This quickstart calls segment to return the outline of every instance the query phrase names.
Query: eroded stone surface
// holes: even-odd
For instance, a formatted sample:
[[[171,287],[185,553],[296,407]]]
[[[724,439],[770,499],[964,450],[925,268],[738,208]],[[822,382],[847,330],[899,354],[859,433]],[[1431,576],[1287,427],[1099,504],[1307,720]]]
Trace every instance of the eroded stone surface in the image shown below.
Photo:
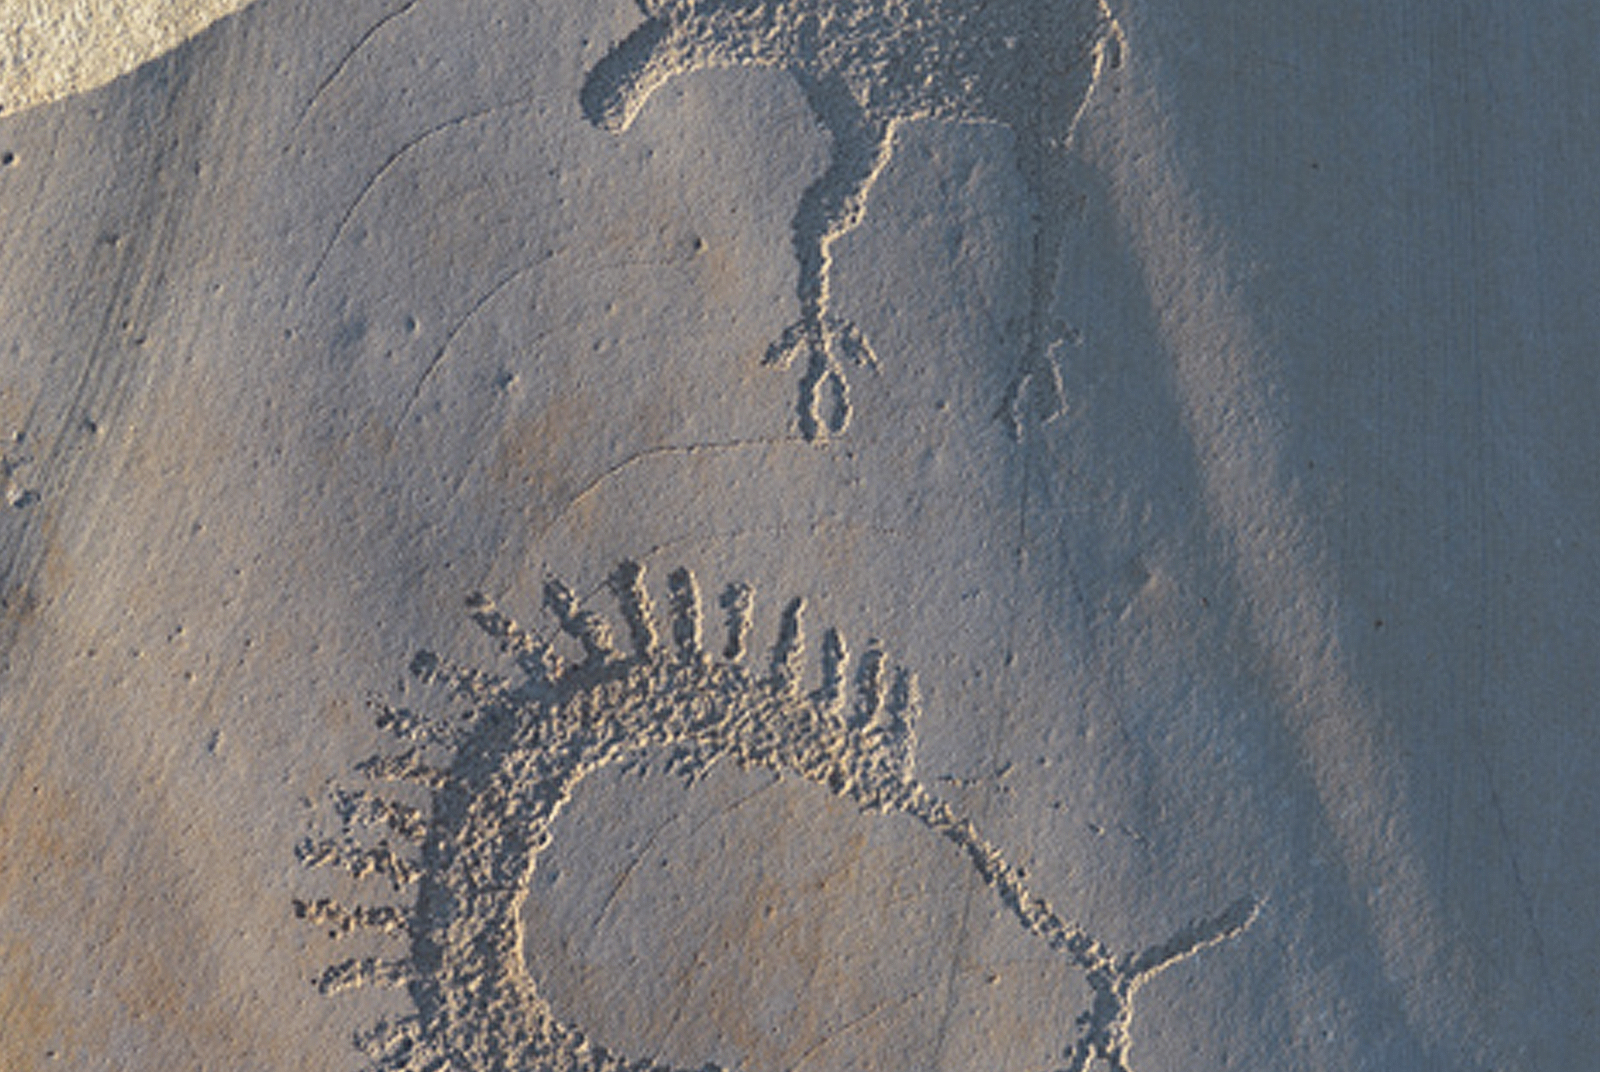
[[[899,123],[860,216],[827,245],[830,312],[870,340],[877,365],[848,365],[850,428],[806,437],[793,379],[762,360],[802,315],[795,219],[837,145],[800,82],[828,51],[800,42],[776,65],[680,71],[650,91],[625,131],[585,114],[584,86],[641,27],[689,8],[624,0],[262,0],[99,88],[0,116],[0,1039],[4,1068],[346,1072],[366,1061],[349,1036],[405,1046],[415,904],[433,874],[409,840],[435,820],[430,783],[366,784],[375,704],[441,713],[474,706],[404,673],[418,644],[488,669],[496,658],[460,606],[467,592],[490,591],[530,621],[550,573],[626,635],[604,582],[620,558],[649,562],[658,605],[672,566],[753,585],[744,667],[761,679],[790,593],[864,652],[875,635],[918,672],[917,779],[1028,877],[1025,886],[1120,957],[1252,893],[1263,905],[1248,930],[1150,978],[1127,1029],[1132,1069],[1568,1069],[1600,1052],[1596,734],[1599,489],[1589,443],[1599,422],[1589,340],[1600,336],[1600,239],[1584,191],[1600,168],[1588,120],[1600,111],[1589,6],[1454,5],[1124,2],[1060,163],[1064,198],[1032,194],[1017,127],[932,113]],[[1022,391],[1023,325],[1037,307],[1059,346]],[[1058,264],[1036,258],[1032,205],[1064,208]],[[351,962],[353,977],[406,984],[321,993],[328,966]],[[891,6],[961,23],[953,5]],[[748,10],[822,13],[797,2]]]

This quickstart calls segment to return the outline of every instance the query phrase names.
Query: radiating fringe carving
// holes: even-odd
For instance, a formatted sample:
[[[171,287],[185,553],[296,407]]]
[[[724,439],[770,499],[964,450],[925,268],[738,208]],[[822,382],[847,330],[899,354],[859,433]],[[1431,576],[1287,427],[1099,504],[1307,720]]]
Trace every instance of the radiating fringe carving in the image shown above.
[[[1061,1066],[1068,1072],[1086,1072],[1093,1065],[1126,1072],[1129,1025],[1138,988],[1166,967],[1249,928],[1261,906],[1248,896],[1140,951],[1119,956],[1056,911],[972,824],[916,780],[914,764],[921,700],[915,674],[892,663],[878,640],[869,640],[857,660],[839,629],[822,630],[813,691],[801,689],[808,670],[804,600],[784,603],[766,662],[748,659],[756,592],[748,583],[730,583],[719,598],[726,638],[714,656],[704,646],[701,586],[686,568],[669,574],[663,623],[640,564],[624,561],[607,578],[626,640],[557,577],[546,581],[542,600],[557,630],[583,650],[581,662],[564,663],[551,639],[516,622],[481,594],[468,601],[470,617],[520,669],[520,682],[458,665],[429,651],[418,652],[410,666],[415,679],[469,709],[430,715],[375,703],[377,726],[405,746],[398,754],[373,756],[355,767],[366,779],[432,793],[431,811],[360,788],[336,787],[329,795],[339,836],[305,839],[296,851],[307,867],[334,867],[359,880],[382,880],[395,890],[421,887],[415,907],[296,900],[295,914],[339,937],[359,932],[406,939],[410,958],[355,957],[328,968],[315,982],[325,994],[363,987],[407,987],[418,1015],[374,1030],[361,1043],[377,1070],[435,1072],[452,1064],[495,1072],[548,1067],[570,1072],[672,1072],[650,1062],[627,1061],[589,1042],[579,1027],[555,1020],[525,972],[512,921],[519,892],[550,839],[550,824],[579,781],[602,766],[664,753],[667,770],[691,782],[720,759],[805,778],[869,811],[897,811],[915,818],[954,846],[1020,925],[1081,970],[1094,999]],[[416,849],[405,854],[388,844],[391,835]]]

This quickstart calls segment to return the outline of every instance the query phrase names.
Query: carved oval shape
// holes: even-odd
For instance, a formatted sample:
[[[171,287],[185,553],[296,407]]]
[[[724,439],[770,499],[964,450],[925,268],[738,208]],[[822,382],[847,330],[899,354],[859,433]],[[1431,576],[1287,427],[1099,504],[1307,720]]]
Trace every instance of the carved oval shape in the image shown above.
[[[364,986],[405,986],[416,1014],[377,1026],[361,1043],[380,1070],[430,1072],[453,1066],[481,1072],[671,1072],[680,1068],[797,1069],[1031,1068],[1128,1072],[1129,1026],[1139,986],[1169,965],[1248,928],[1259,903],[1249,896],[1139,952],[1116,955],[1049,904],[969,819],[930,792],[914,772],[918,692],[914,675],[891,665],[875,642],[856,655],[836,629],[824,631],[814,674],[807,666],[802,599],[789,601],[763,665],[750,665],[752,587],[735,582],[722,593],[723,643],[705,645],[699,587],[686,569],[668,577],[668,616],[659,617],[639,564],[624,561],[609,579],[627,637],[552,578],[544,602],[582,661],[568,664],[554,645],[475,596],[472,616],[521,670],[520,682],[419,651],[410,669],[425,686],[444,691],[452,708],[430,714],[380,705],[377,722],[403,744],[357,765],[368,781],[407,783],[430,794],[426,808],[370,789],[335,788],[336,836],[303,840],[299,859],[415,893],[408,905],[296,901],[296,913],[337,936],[363,930],[405,940],[407,957],[353,957],[330,967],[316,983],[326,994]],[[549,859],[559,829],[580,854],[567,860],[576,896],[560,891],[563,867]],[[668,773],[642,792],[621,777],[659,759]],[[654,883],[632,882],[640,863],[659,858]],[[573,807],[596,792],[625,801]],[[746,819],[738,805],[765,798]]]
[[[798,779],[723,764],[693,786],[660,771],[603,770],[577,788],[532,879],[522,909],[524,961],[557,1019],[584,1025],[589,1038],[613,1052],[675,1068],[719,1067],[753,1072],[853,1070],[1038,1072],[1060,1066],[1092,997],[1080,970],[1021,928],[954,845],[904,813],[866,813],[822,787]]]

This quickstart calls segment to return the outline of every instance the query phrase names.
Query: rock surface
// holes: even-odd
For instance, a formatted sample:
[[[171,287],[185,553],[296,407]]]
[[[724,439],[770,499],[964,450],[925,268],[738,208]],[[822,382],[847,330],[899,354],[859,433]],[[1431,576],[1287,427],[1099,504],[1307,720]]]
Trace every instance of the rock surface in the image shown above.
[[[1584,5],[1401,5],[1061,3],[382,0],[3,5],[0,12],[0,1065],[7,1069],[484,1069],[506,1067],[797,1070],[1583,1069],[1600,1047],[1600,800],[1598,367],[1600,215],[1587,193],[1600,160],[1600,19]]]
[[[0,0],[0,113],[13,112],[101,86],[169,50],[207,28],[213,21],[243,7],[249,0],[33,0]]]

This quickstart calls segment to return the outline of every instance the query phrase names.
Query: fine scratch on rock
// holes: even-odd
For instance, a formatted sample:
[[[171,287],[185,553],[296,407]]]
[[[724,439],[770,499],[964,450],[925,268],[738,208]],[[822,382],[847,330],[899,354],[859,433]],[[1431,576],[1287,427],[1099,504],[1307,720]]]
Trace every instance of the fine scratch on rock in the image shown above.
[[[803,446],[807,441],[791,436],[679,445],[664,445],[637,450],[603,471],[578,490],[570,500],[551,518],[542,531],[546,532],[602,486],[636,464],[660,457],[681,456],[790,445]]]
[[[883,1001],[824,1036],[805,1050],[790,1068],[789,1072],[796,1072],[810,1060],[823,1047],[872,1020],[883,1012],[902,1006],[915,998],[916,994],[909,994],[895,1001]]]
[[[500,111],[526,104],[535,99],[532,94],[479,108],[441,122],[409,140],[393,151],[379,167],[364,181],[356,196],[346,208],[321,251],[303,287],[303,291],[310,291],[317,281],[329,257],[357,211],[375,187],[399,161],[433,137]]]
[[[397,426],[404,423],[419,400],[424,388],[443,361],[455,339],[484,307],[509,286],[549,260],[549,255],[544,255],[509,272],[489,287],[448,330],[433,356],[415,383],[396,422]],[[535,342],[549,333],[544,333],[528,341]]]
[[[538,258],[509,271],[484,291],[452,325],[414,385],[395,424],[402,424],[416,406],[426,385],[442,364],[457,336],[503,291],[538,268],[550,262],[554,252],[547,251]],[[588,265],[573,274],[582,276],[632,267],[665,267],[685,262],[680,258],[636,258]],[[548,337],[554,332],[544,331],[526,340],[529,345]]]
[[[672,816],[657,826],[646,841],[632,857],[613,885],[591,923],[591,927],[598,926],[645,856],[654,845],[662,832],[675,823],[678,817]],[[768,791],[777,783],[770,782],[736,800],[730,804],[702,818],[689,829],[686,836],[692,836],[711,822],[729,815]]]
[[[401,6],[381,17],[363,32],[329,73],[319,84],[300,111],[290,131],[289,140],[293,140],[308,117],[330,87],[342,74],[354,58],[385,26],[407,14],[419,4],[422,0],[406,0]]]

